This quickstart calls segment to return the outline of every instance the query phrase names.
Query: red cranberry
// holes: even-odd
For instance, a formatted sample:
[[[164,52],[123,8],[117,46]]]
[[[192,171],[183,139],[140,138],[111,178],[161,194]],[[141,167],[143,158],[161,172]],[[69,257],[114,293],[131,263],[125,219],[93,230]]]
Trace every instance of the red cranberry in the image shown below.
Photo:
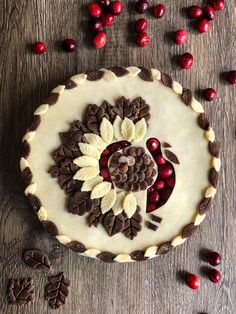
[[[149,138],[146,144],[149,151],[153,152],[159,149],[160,145],[159,141],[158,140],[154,138],[150,138],[150,140]]]
[[[119,15],[121,14],[123,9],[123,5],[122,2],[118,1],[114,1],[113,3],[112,1],[111,8],[111,12],[115,15]]]
[[[161,167],[159,171],[159,173],[160,177],[164,178],[168,178],[171,177],[172,173],[173,175],[173,170],[171,166],[167,165],[165,165]]]
[[[219,265],[221,262],[221,257],[219,253],[215,252],[214,253],[213,251],[209,253],[207,257],[207,259],[210,265],[215,266]]]
[[[155,210],[156,209],[156,205],[151,203],[149,204],[148,204],[147,208],[147,212],[151,212]]]
[[[212,0],[210,3],[215,10],[223,10],[224,8],[224,0]]]
[[[105,26],[110,26],[114,23],[114,19],[115,19],[114,15],[110,13],[107,13],[103,14],[101,19],[102,21],[102,25]]]
[[[208,274],[208,277],[210,280],[211,281],[214,283],[218,283],[221,279],[222,278],[221,274],[218,270],[214,269],[211,269]]]
[[[38,42],[34,44],[32,48],[33,52],[37,54],[44,54],[46,51],[46,45],[42,42]]]
[[[103,156],[106,156],[110,154],[110,151],[107,149],[105,149],[102,153]]]
[[[99,5],[104,8],[109,7],[109,6],[111,2],[111,0],[98,0]]]
[[[175,42],[179,45],[185,44],[187,42],[188,36],[188,32],[186,30],[182,29],[175,32]]]
[[[105,46],[107,37],[106,38],[106,33],[102,32],[98,32],[94,38],[93,40],[93,44],[95,48],[99,49],[104,47]]]
[[[136,30],[136,32],[143,32],[148,26],[148,21],[146,19],[142,18],[138,19],[140,20],[137,20],[135,28]]]
[[[175,184],[175,178],[168,178],[166,181],[166,185],[170,188],[174,188]]]
[[[203,17],[207,19],[209,21],[214,19],[215,17],[215,12],[213,8],[211,6],[207,5],[203,8]]]
[[[159,202],[160,198],[160,196],[158,192],[153,192],[150,197],[150,201],[153,203],[155,203]]]
[[[164,188],[165,184],[165,182],[161,180],[158,180],[155,184],[155,188],[158,190],[160,190]]]
[[[91,20],[89,24],[89,27],[91,31],[101,31],[102,29],[102,22],[99,20]]]
[[[100,163],[102,167],[107,167],[108,162],[108,158],[107,157],[103,157],[100,159]]]
[[[136,3],[135,7],[138,13],[142,14],[146,12],[148,10],[149,6],[149,2],[145,0],[138,0]]]
[[[185,53],[181,55],[179,62],[182,69],[188,69],[192,67],[193,63],[193,57],[191,53]]]
[[[148,45],[150,41],[149,35],[145,32],[141,32],[137,35],[136,39],[136,43],[139,47],[143,48],[147,46],[148,46]]]
[[[104,178],[109,178],[109,173],[107,169],[102,169],[100,173],[100,175]]]
[[[76,49],[77,45],[75,40],[73,39],[65,39],[62,43],[62,45],[63,49],[67,52],[74,52]]]
[[[190,273],[187,275],[186,282],[189,288],[190,286],[190,288],[195,290],[198,289],[200,286],[200,280],[198,276],[194,274]]]
[[[158,18],[162,18],[164,16],[165,12],[165,6],[162,4],[158,4],[156,5],[155,5],[153,9],[153,13],[154,17]]]
[[[172,192],[172,190],[167,188],[163,188],[165,189],[161,190],[161,196],[164,201],[167,201],[169,198]]]
[[[157,165],[163,165],[167,162],[166,161],[163,157],[164,156],[158,155],[155,157],[155,161]]]
[[[201,19],[197,22],[197,30],[202,33],[208,32],[210,28],[210,24],[208,20],[203,18]]]
[[[148,192],[151,193],[155,191],[155,188],[152,186],[148,188]]]
[[[203,91],[203,96],[205,99],[205,100],[209,101],[213,101],[216,97],[217,93],[216,90],[215,90],[212,88],[208,88]]]
[[[101,15],[102,11],[99,5],[95,3],[89,3],[88,6],[89,14],[93,17],[97,18]]]
[[[192,5],[194,6],[190,6],[187,10],[187,16],[190,18],[200,18],[202,15],[202,9],[198,6]]]
[[[229,83],[229,84],[234,85],[236,84],[236,71],[231,71],[230,72],[229,71],[227,75],[227,79]]]

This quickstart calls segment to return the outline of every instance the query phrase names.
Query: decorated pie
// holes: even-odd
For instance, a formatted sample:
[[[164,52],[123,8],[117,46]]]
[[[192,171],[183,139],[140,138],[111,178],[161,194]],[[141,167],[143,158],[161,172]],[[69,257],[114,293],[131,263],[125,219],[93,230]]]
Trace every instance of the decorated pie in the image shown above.
[[[35,110],[33,123],[23,138],[23,148],[20,166],[26,186],[25,192],[44,227],[61,242],[78,253],[108,262],[124,262],[145,260],[168,252],[173,248],[185,242],[188,237],[193,234],[205,217],[215,193],[220,170],[219,146],[207,116],[204,112],[202,105],[194,99],[190,90],[184,88],[166,74],[154,69],[131,67],[114,67],[112,68],[78,74],[53,90],[50,96]]]

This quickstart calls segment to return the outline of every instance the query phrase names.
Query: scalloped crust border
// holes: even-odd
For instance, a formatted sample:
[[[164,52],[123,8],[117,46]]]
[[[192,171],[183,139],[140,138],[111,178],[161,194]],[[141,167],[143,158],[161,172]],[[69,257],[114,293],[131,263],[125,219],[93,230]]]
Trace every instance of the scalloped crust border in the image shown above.
[[[105,262],[120,262],[120,263],[145,260],[168,253],[173,248],[182,244],[193,234],[205,217],[210,207],[212,199],[216,193],[217,182],[218,182],[221,163],[219,156],[219,150],[220,146],[219,142],[215,140],[215,135],[208,118],[202,106],[193,96],[191,91],[182,87],[178,82],[172,80],[170,76],[155,69],[149,70],[143,67],[120,67],[116,67],[83,73],[71,77],[64,85],[60,85],[53,90],[48,98],[35,110],[33,122],[31,126],[27,131],[22,140],[22,150],[20,163],[20,167],[25,185],[25,193],[28,197],[32,206],[37,213],[39,219],[47,231],[58,239],[62,243],[74,251],[86,256],[99,259]],[[80,242],[74,241],[65,235],[59,234],[57,226],[52,222],[47,220],[47,210],[43,207],[39,198],[35,194],[38,185],[33,180],[33,176],[27,160],[31,150],[30,144],[33,140],[37,129],[41,121],[41,115],[44,115],[49,110],[50,106],[55,105],[65,89],[70,90],[82,84],[87,80],[92,81],[97,81],[103,79],[110,81],[127,75],[131,77],[139,76],[143,81],[152,82],[156,80],[161,81],[166,87],[171,88],[176,94],[180,95],[181,99],[185,105],[189,107],[198,114],[198,124],[205,132],[205,136],[209,143],[209,151],[212,156],[211,167],[209,170],[209,185],[206,189],[204,197],[200,202],[194,220],[183,228],[182,233],[173,238],[172,241],[166,242],[162,244],[158,247],[154,246],[149,247],[145,250],[139,250],[135,251],[130,254],[114,254],[110,252],[102,252],[94,248],[87,248]]]

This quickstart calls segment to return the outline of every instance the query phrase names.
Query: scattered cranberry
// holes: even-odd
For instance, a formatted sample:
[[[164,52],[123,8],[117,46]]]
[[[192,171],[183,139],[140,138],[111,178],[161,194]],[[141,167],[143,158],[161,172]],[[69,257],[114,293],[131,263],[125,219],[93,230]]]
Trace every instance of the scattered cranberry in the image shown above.
[[[93,40],[93,44],[95,48],[99,49],[104,47],[106,43],[106,39],[107,39],[106,33],[102,32],[98,32],[94,38]]]
[[[211,269],[208,274],[208,277],[210,280],[211,281],[214,283],[218,283],[221,279],[222,278],[221,274],[218,270],[214,269]]]
[[[110,26],[114,23],[114,19],[115,19],[114,15],[110,13],[107,13],[103,14],[101,19],[102,21],[102,25],[105,26]]]
[[[118,1],[114,1],[113,3],[112,1],[111,8],[111,12],[115,15],[119,15],[121,14],[123,9],[123,5],[122,2]]]
[[[173,175],[173,171],[172,167],[169,166],[169,165],[165,165],[161,167],[159,173],[160,177],[163,178],[167,178],[171,177],[172,173]]]
[[[189,288],[196,290],[197,289],[200,287],[200,280],[198,276],[194,274],[190,273],[187,275],[186,282]]]
[[[100,159],[100,163],[102,167],[106,167],[108,163],[108,158],[107,157],[103,157]]]
[[[146,19],[142,18],[138,19],[140,20],[137,20],[135,28],[136,30],[136,32],[143,32],[148,26],[148,21]]]
[[[166,181],[166,185],[170,188],[174,188],[175,184],[175,178],[168,178]]]
[[[221,257],[219,253],[213,251],[209,253],[207,257],[207,259],[210,265],[215,266],[219,265],[221,262]]]
[[[213,8],[211,6],[207,5],[203,8],[203,17],[207,19],[209,21],[214,19],[215,17],[215,12]]]
[[[62,43],[62,45],[63,49],[67,52],[74,52],[76,49],[77,45],[75,40],[73,39],[65,39]]]
[[[158,18],[162,18],[164,16],[165,12],[165,6],[162,4],[157,4],[159,5],[155,5],[153,9],[153,13],[154,17]]]
[[[203,18],[204,19],[200,19],[197,23],[197,30],[202,33],[208,32],[210,28],[210,24],[208,20]]]
[[[167,162],[166,161],[163,156],[159,155],[158,154],[155,158],[155,163],[156,161],[157,165],[163,165]]]
[[[156,205],[151,203],[149,203],[147,207],[147,212],[149,213],[155,210],[156,209]]]
[[[98,20],[91,20],[89,26],[90,30],[93,31],[101,31],[102,29],[102,23],[101,21],[97,19]]]
[[[210,2],[213,8],[218,11],[219,10],[223,10],[224,8],[224,0],[213,0]]]
[[[192,67],[193,63],[193,57],[191,53],[185,53],[181,55],[179,62],[182,69],[188,69]]]
[[[175,32],[175,38],[174,38],[176,43],[179,45],[185,44],[187,42],[188,36],[188,32],[186,30],[182,29],[181,29]]]
[[[158,190],[160,190],[164,188],[165,184],[165,182],[161,180],[158,180],[155,184],[155,188]]]
[[[153,192],[150,197],[150,201],[153,203],[155,203],[159,202],[160,198],[160,196],[158,192]]]
[[[190,6],[187,10],[187,16],[190,18],[200,18],[202,15],[202,9],[198,6],[192,5],[194,6]]]
[[[110,0],[98,0],[99,5],[104,8],[109,7],[109,6],[111,2]]]
[[[154,138],[150,138],[150,140],[149,138],[146,144],[149,151],[153,152],[157,150],[158,150],[158,149],[160,145],[159,141],[158,140]]]
[[[46,45],[42,42],[38,42],[34,44],[32,48],[33,52],[37,54],[44,54],[46,51]]]
[[[172,193],[172,190],[167,188],[163,188],[165,189],[161,190],[161,196],[163,200],[163,201],[167,201]]]
[[[97,18],[101,15],[102,11],[99,5],[93,2],[91,3],[89,3],[88,6],[89,13],[92,17]]]
[[[217,93],[216,90],[215,90],[212,88],[208,88],[203,91],[203,96],[205,99],[205,100],[209,101],[213,101],[216,97]]]
[[[145,32],[141,32],[137,35],[136,39],[136,43],[139,47],[143,48],[147,46],[148,46],[148,45],[150,41],[149,35]]]
[[[109,178],[109,173],[107,169],[102,169],[100,173],[100,175],[104,178]]]
[[[227,75],[227,79],[229,83],[229,84],[234,85],[236,84],[236,71],[231,71],[230,72],[229,71]]]
[[[149,6],[149,2],[145,0],[138,0],[136,3],[135,7],[138,13],[142,14],[146,12],[148,10]]]

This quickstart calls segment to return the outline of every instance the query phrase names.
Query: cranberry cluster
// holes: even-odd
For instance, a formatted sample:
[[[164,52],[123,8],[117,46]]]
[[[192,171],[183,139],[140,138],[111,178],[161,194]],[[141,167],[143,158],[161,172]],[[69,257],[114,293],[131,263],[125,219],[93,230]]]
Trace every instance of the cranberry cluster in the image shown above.
[[[197,289],[200,287],[200,279],[197,275],[190,273],[188,273],[186,277],[186,282],[189,288],[196,290]],[[207,260],[210,265],[214,266],[218,266],[221,262],[221,257],[219,253],[212,251],[210,251],[207,255]],[[211,268],[209,269],[208,269],[206,274],[210,281],[214,282],[212,283],[217,283],[221,280],[222,276],[220,272],[218,270]]]
[[[147,32],[145,32],[148,26],[148,22],[145,18],[141,18],[136,22],[135,29],[137,33],[136,40],[136,44],[140,47],[142,48],[147,47],[150,41],[150,38]],[[150,6],[149,1],[145,0],[138,0],[135,5],[136,11],[141,14],[143,14],[147,12]],[[165,6],[162,4],[158,4],[152,7],[152,15],[157,18],[160,18],[164,16],[165,12]]]
[[[103,30],[102,32],[103,27],[112,26],[115,20],[115,16],[117,16],[121,14],[123,9],[123,5],[121,1],[115,1],[111,2],[110,0],[99,0],[96,2],[98,3],[94,2],[88,4],[88,10],[91,17],[92,18],[89,24],[89,27],[91,31],[96,32],[94,37],[93,38],[93,46],[98,49],[103,48],[106,44],[107,38],[106,34]]]
[[[160,142],[155,138],[150,138],[146,144],[148,149],[152,155],[157,165],[158,169],[158,176],[154,184],[148,189],[147,208],[147,212],[149,213],[164,205],[167,201],[172,193],[175,185],[175,173],[173,165],[163,157],[160,146]]]

